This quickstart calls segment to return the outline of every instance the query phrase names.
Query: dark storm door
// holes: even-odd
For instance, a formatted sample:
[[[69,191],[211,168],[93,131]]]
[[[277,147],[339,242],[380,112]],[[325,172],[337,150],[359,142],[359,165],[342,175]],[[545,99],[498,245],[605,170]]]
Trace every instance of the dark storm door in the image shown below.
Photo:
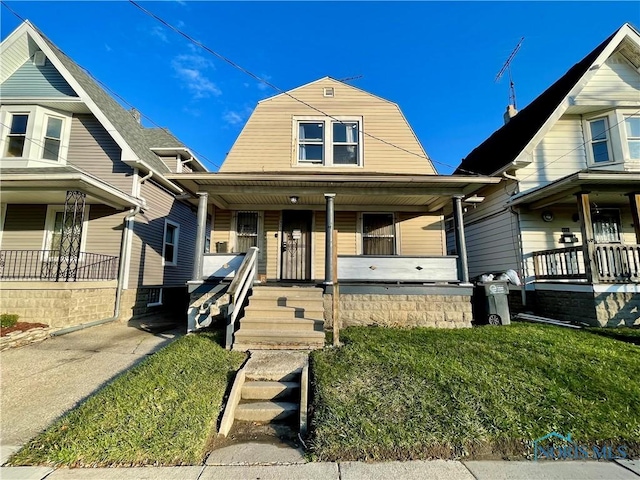
[[[311,235],[312,211],[283,211],[281,243],[281,280],[311,280]]]

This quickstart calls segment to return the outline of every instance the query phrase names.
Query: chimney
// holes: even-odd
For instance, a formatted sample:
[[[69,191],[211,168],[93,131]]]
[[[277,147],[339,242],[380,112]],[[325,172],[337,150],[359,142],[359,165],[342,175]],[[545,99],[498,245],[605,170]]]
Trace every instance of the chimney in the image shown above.
[[[132,108],[130,111],[131,114],[137,122],[139,124],[141,124],[141,114],[136,108]]]
[[[506,111],[503,116],[505,126],[518,112],[514,105],[508,105],[506,109]]]

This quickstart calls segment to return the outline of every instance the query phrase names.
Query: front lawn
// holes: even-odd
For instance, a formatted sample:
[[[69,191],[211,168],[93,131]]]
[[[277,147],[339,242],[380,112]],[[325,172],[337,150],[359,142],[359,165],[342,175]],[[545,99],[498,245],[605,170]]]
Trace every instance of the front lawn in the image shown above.
[[[243,353],[225,351],[218,343],[218,335],[203,333],[180,338],[121,376],[84,402],[22,448],[10,461],[11,465],[93,466],[202,464],[208,437],[214,432],[228,382],[245,358]]]
[[[640,454],[640,350],[638,346],[582,331],[532,324],[513,324],[507,327],[486,327],[456,330],[421,329],[403,330],[369,327],[348,328],[341,332],[344,347],[313,352],[314,393],[311,443],[313,454],[317,460],[372,460],[477,457],[520,457],[531,455],[533,440],[553,431],[570,435],[582,444],[607,443],[627,446],[627,452],[634,456]]]

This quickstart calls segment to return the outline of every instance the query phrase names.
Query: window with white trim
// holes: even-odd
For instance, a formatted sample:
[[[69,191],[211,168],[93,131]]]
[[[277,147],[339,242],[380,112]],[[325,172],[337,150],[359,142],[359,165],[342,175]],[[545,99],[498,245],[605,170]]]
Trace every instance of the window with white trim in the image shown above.
[[[246,253],[251,247],[258,246],[258,234],[259,212],[245,212],[241,211],[237,212],[236,221],[236,226],[235,253]]]
[[[176,266],[178,261],[178,251],[179,229],[179,224],[176,223],[169,220],[165,220],[163,243],[163,264],[166,266]]]
[[[395,230],[394,217],[393,213],[362,213],[362,255],[393,255],[396,253],[395,244]]]
[[[148,290],[147,307],[160,306],[163,304],[163,288],[151,288]]]
[[[608,119],[605,117],[600,118],[588,121],[589,125],[590,144],[592,159],[594,163],[612,162],[611,147],[609,137]]]
[[[0,112],[0,153],[3,159],[14,161],[25,160],[34,162],[34,167],[39,160],[49,165],[51,161],[62,163],[66,162],[71,125],[71,114],[39,106],[24,106],[2,105]]]
[[[624,118],[624,130],[626,137],[626,141],[629,157],[631,160],[640,160],[640,116],[636,115],[626,115]]]
[[[44,257],[51,258],[58,258],[57,252],[59,251],[61,242],[64,222],[64,215],[65,207],[62,205],[48,205],[46,214],[43,244],[42,249],[46,252]],[[86,245],[86,240],[88,227],[89,205],[85,205],[84,216],[84,220],[81,227],[81,236],[80,251],[85,253]]]
[[[296,144],[295,160],[297,165],[350,166],[362,166],[363,161],[362,154],[362,119],[350,117],[294,117]]]

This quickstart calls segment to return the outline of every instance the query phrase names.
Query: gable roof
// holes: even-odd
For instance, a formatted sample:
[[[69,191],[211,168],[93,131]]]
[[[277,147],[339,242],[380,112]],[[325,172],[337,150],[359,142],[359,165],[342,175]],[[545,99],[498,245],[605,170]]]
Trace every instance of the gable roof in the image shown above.
[[[625,30],[638,33],[630,24],[625,24],[605,40],[580,61],[573,66],[558,80],[517,114],[506,124],[496,131],[463,159],[454,174],[467,174],[471,172],[486,175],[495,174],[513,162],[517,157],[529,144],[557,109],[566,99],[570,93],[589,71],[594,64],[616,37]]]
[[[146,130],[156,130],[143,127],[128,110],[124,108],[94,80],[75,62],[61,50],[39,30],[27,20],[9,36],[27,34],[44,51],[47,57],[65,79],[85,102],[90,110],[101,122],[106,129],[123,150],[122,160],[144,170],[150,170],[159,175],[155,178],[162,183],[176,191],[182,191],[176,185],[164,178],[164,173],[170,173],[169,169],[160,158],[152,152],[153,142],[159,137],[154,134],[147,134]],[[187,148],[171,135],[174,141],[182,148]],[[6,38],[3,44],[10,38]]]

